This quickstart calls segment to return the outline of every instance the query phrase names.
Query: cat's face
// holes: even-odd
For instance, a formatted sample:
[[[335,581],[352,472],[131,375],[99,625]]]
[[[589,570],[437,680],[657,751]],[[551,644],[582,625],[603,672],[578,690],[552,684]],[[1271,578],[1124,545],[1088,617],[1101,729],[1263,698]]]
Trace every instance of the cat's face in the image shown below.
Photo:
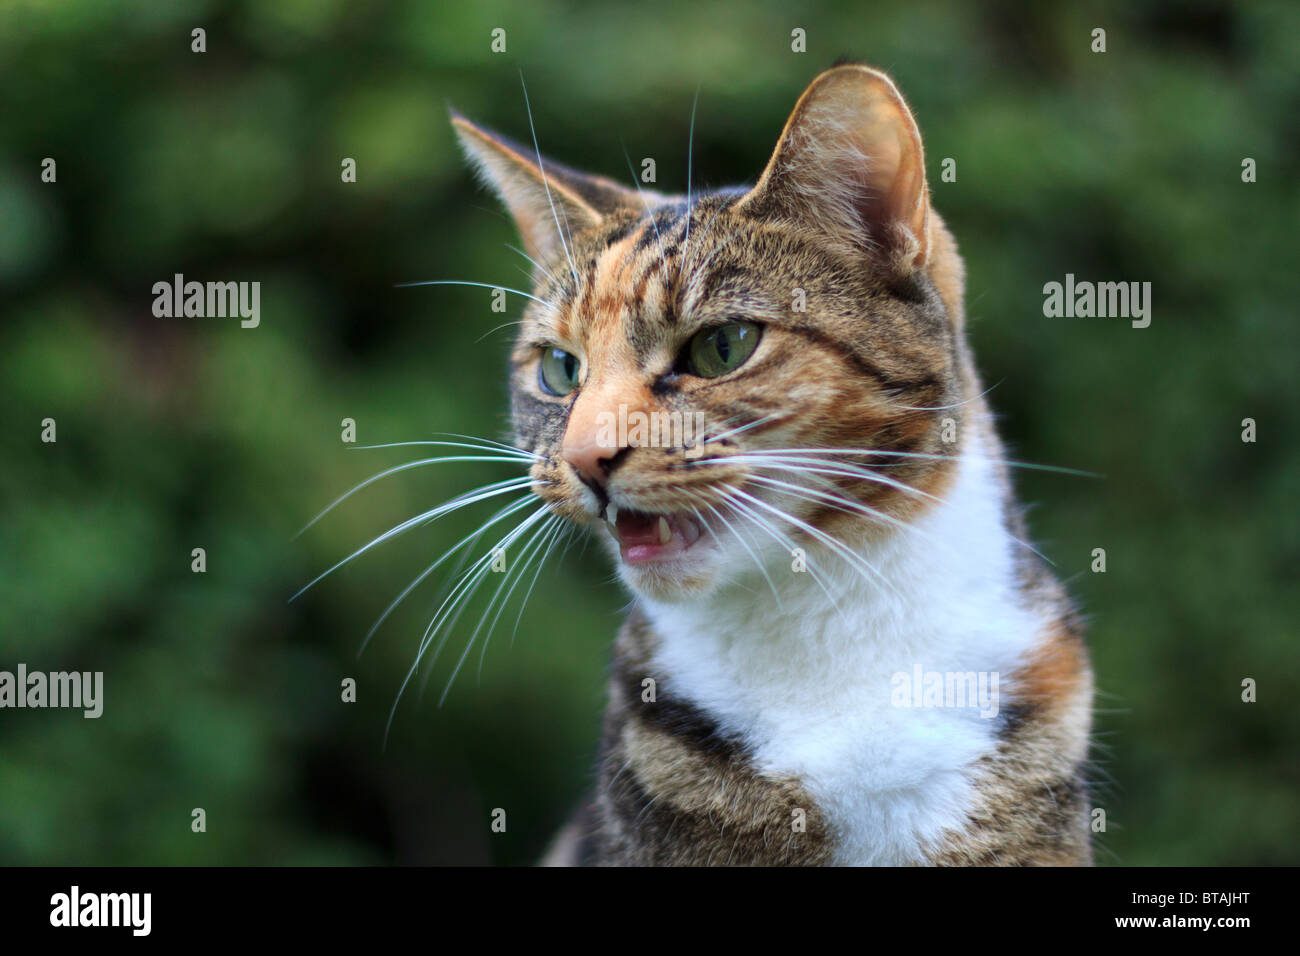
[[[511,359],[514,426],[519,447],[541,456],[532,467],[535,492],[569,520],[592,526],[614,555],[623,578],[634,591],[663,600],[690,596],[776,566],[873,534],[890,534],[943,488],[956,446],[943,431],[960,423],[965,389],[960,328],[960,265],[948,236],[928,207],[919,137],[905,105],[887,78],[852,65],[823,73],[799,101],[765,173],[755,188],[683,198],[639,192],[530,158],[527,150],[456,119],[466,148],[511,207],[535,264],[535,284]]]

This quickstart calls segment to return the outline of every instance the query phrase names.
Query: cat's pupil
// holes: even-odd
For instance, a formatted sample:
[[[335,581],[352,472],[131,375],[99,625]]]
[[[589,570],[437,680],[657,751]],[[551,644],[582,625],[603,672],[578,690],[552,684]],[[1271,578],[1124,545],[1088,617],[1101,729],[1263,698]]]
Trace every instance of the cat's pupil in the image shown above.
[[[718,354],[724,363],[728,362],[731,350],[725,329],[720,329],[715,335],[715,347]]]

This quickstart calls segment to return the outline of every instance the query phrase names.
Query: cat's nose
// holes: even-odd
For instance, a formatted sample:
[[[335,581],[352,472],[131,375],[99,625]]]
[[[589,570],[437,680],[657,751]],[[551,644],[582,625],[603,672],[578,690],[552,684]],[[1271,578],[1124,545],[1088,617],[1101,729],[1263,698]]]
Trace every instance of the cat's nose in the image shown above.
[[[579,395],[570,413],[560,454],[590,486],[603,487],[613,469],[622,459],[626,451],[626,428],[620,429],[618,423],[627,419],[629,408],[636,409],[643,405],[635,389],[612,382],[604,385],[595,385]]]
[[[595,436],[588,436],[588,440],[571,442],[567,435],[562,451],[563,457],[588,484],[603,486],[621,449],[604,445],[597,441]]]

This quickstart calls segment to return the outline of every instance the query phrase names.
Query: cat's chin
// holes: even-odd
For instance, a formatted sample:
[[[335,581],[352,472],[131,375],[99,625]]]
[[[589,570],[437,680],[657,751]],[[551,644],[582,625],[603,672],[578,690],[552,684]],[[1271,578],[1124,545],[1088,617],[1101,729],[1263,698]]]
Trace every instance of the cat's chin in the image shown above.
[[[718,583],[716,562],[701,558],[693,557],[658,563],[632,565],[619,560],[619,575],[629,589],[638,595],[667,603],[697,598],[712,592]]]
[[[624,510],[605,526],[605,542],[618,566],[620,577],[634,593],[661,601],[686,599],[708,593],[715,586],[720,555],[709,530],[696,519],[679,514],[649,514]]]

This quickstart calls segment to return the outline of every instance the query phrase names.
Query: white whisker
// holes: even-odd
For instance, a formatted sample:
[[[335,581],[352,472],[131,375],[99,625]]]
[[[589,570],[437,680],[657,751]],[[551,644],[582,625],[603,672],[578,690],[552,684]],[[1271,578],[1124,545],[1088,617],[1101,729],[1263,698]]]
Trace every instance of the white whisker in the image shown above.
[[[693,135],[700,88],[698,85],[693,102],[690,123],[688,143],[688,167],[686,209],[686,226],[683,247],[689,249],[690,230],[692,211],[691,202],[693,151]]]
[[[438,707],[442,706],[452,686],[472,647],[503,591],[513,578],[515,583],[506,594],[506,601],[520,578],[513,568],[502,574],[502,580],[489,600],[487,605],[456,664],[440,697]],[[459,602],[454,616],[444,621],[440,628],[444,634],[430,662],[428,676],[432,675],[434,663],[460,617],[472,602],[478,588],[492,571],[492,564],[488,563],[483,569],[476,582],[463,600]],[[525,568],[540,534],[559,516],[551,515],[546,518],[541,527],[533,530],[522,550],[524,557],[520,559],[519,568]],[[499,543],[484,556],[494,561],[498,550],[502,552],[530,527],[536,514],[509,536],[505,543]],[[497,621],[493,618],[493,628]]]
[[[536,585],[544,566],[549,559],[556,546],[563,540],[566,549],[575,529],[574,525],[567,525],[562,522],[557,525],[557,531],[546,551],[539,562],[528,590],[525,594],[520,606],[511,634],[511,645],[512,647],[525,609]]]
[[[936,503],[943,503],[940,498],[906,483],[851,463],[841,462],[828,462],[824,459],[784,456],[751,455],[747,452],[718,459],[709,459],[710,463],[723,462],[744,464],[753,467],[762,467],[813,474],[835,475],[862,479],[891,487],[913,496],[926,498]]]
[[[706,442],[714,443],[726,440],[751,429],[788,416],[787,413],[776,412],[769,414],[747,424],[709,437]]]
[[[509,243],[504,243],[507,248],[517,253],[527,260],[538,270],[546,275],[558,287],[563,287],[561,280],[551,271],[539,262],[531,257],[523,250]]]
[[[557,515],[551,515],[533,534],[525,546],[524,554],[506,574],[506,580],[513,574],[513,582],[499,603],[496,594],[490,601],[478,626],[467,644],[466,654],[472,645],[488,613],[491,613],[493,605],[498,605],[496,613],[484,636],[478,666],[478,678],[481,682],[482,669],[489,642],[499,620],[515,590],[535,558],[539,556],[556,532],[557,526],[563,519]],[[455,676],[454,671],[443,695],[444,700]],[[499,586],[497,594],[502,590]],[[502,586],[507,582],[503,579]]]
[[[544,460],[543,456],[504,444],[486,439],[475,439],[479,444],[464,442],[451,442],[436,440],[409,441],[357,446],[352,450],[368,450],[398,447],[423,446],[436,446],[455,447],[488,452],[504,452],[517,457],[525,462]],[[462,436],[451,433],[434,433],[450,435],[452,437],[472,438],[472,436]]]
[[[520,79],[533,143],[539,171],[541,175],[543,184],[555,222],[558,237],[570,267],[576,290],[579,283],[579,277],[563,231],[560,226],[560,221],[545,172],[544,165],[540,151],[533,117],[522,70],[520,70]]]
[[[939,542],[914,525],[853,499],[761,475],[750,475],[748,479],[773,487],[783,489],[797,497],[826,503],[845,513],[854,513],[870,519],[877,520],[916,534],[941,547],[951,548],[946,542]]]
[[[387,469],[367,479],[336,499],[294,535],[294,541],[340,504],[364,488],[392,474],[431,464],[474,461],[479,462],[512,462],[512,459],[496,456],[448,456],[413,461]],[[512,482],[521,481],[520,477],[506,480]],[[489,485],[481,490],[485,490],[495,486]]]
[[[1062,473],[1091,478],[1104,478],[1101,474],[1063,467],[1023,462],[1007,459],[897,451],[881,449],[823,448],[795,448],[793,449],[757,449],[744,452],[749,455],[787,455],[791,454],[810,455],[889,456],[909,459],[967,461],[982,463],[998,464],[1014,467]]]
[[[729,486],[719,491],[732,507],[775,540],[784,548],[792,553],[797,549],[797,545],[768,519],[741,501],[734,497],[734,493],[739,490]],[[813,556],[808,556],[808,572],[821,589],[830,603],[843,618],[844,613],[832,593],[815,569]]]
[[[763,500],[740,489],[732,488],[734,493],[795,525],[824,543],[842,557],[847,562],[860,571],[866,569],[884,585],[897,593],[891,582],[869,562],[849,549],[830,535]]]
[[[726,518],[720,509],[711,503],[705,501],[705,506],[732,534],[750,556],[769,587],[779,607],[785,609],[782,600],[765,566],[746,540],[739,532]],[[706,522],[701,521],[713,534],[712,529]],[[715,542],[717,539],[714,534]]]
[[[553,312],[557,311],[553,304],[530,294],[504,285],[458,280],[426,280],[421,281],[395,284],[394,288],[405,288],[421,286],[453,285],[485,288],[495,290],[499,289],[503,291],[524,297],[540,304],[544,307]]]
[[[357,655],[362,654],[373,636],[381,625],[415,588],[421,583],[437,568],[453,554],[463,549],[472,547],[488,528],[529,505],[534,497],[530,492],[512,502],[487,520],[474,532],[464,537],[429,566],[397,596],[366,634]],[[462,554],[461,564],[453,572],[454,576],[463,566],[464,554]]]
[[[532,512],[505,535],[490,549],[463,575],[453,592],[438,609],[421,639],[416,656],[403,681],[390,711],[385,731],[386,740],[402,696],[422,664],[426,652],[434,636],[451,611],[459,607],[462,612],[466,602],[461,600],[463,594],[468,601],[490,568],[491,562],[499,548],[503,550],[535,524],[549,509],[544,503]],[[445,643],[446,634],[435,648],[434,659],[430,661],[430,669]]]
[[[510,444],[490,439],[458,433],[437,432],[433,434],[445,437],[462,439],[472,442],[478,442],[485,445],[526,456],[534,460],[545,460],[545,456],[518,447]]]
[[[918,407],[899,405],[891,403],[891,407],[901,410],[910,411],[937,411],[948,410],[966,405],[979,400],[988,394],[1006,379],[1002,379],[992,385],[974,397],[958,402],[947,405],[926,407]]]
[[[667,263],[666,256],[656,218],[645,196],[625,144],[624,151],[633,180],[646,212],[650,220],[655,233],[661,256],[661,266],[666,267]]]
[[[479,491],[468,493],[404,521],[396,525],[336,564],[303,587],[288,600],[292,602],[320,581],[339,568],[380,544],[418,524],[436,519],[446,514],[475,503],[529,485],[533,480],[526,477],[510,480],[523,483],[518,485],[512,485],[501,483],[491,491]]]

